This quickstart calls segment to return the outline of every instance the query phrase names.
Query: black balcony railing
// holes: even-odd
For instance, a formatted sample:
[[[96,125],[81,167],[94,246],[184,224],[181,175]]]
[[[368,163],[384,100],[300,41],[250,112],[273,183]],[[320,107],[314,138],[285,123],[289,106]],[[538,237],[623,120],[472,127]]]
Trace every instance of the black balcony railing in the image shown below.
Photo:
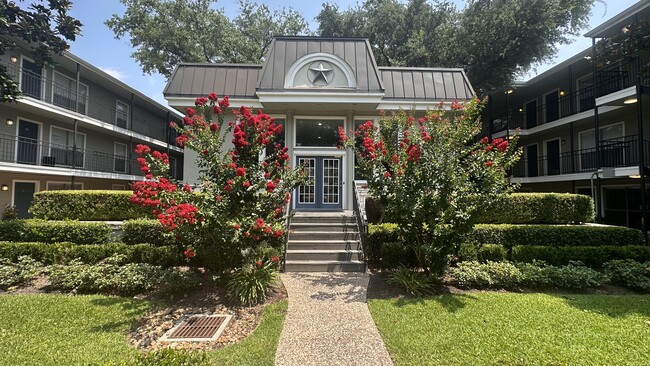
[[[143,176],[137,161],[126,157],[93,150],[79,148],[75,149],[71,146],[55,144],[44,141],[29,138],[0,134],[0,162],[4,162],[53,167],[77,169],[82,170]],[[182,166],[178,165],[173,167],[172,172],[173,178],[182,179]]]
[[[631,87],[636,85],[638,68],[636,60],[620,60],[604,66],[596,71],[597,83],[597,93],[596,97],[601,97],[605,95]],[[650,86],[650,78],[642,76],[641,85]],[[644,65],[648,63],[648,59],[642,58],[641,57],[640,64]]]
[[[92,97],[93,91],[82,87],[77,94],[76,87],[71,88],[48,79],[30,69],[20,67],[16,64],[0,60],[0,64],[6,67],[10,76],[19,82],[21,90],[25,96],[41,100],[47,103],[97,119],[147,136],[161,141],[168,142],[172,145],[176,145],[175,139],[171,138],[167,121],[163,119],[153,120],[138,113],[118,108],[113,100],[109,101]],[[132,113],[132,123],[129,127],[129,113]]]
[[[546,155],[535,158],[523,158],[512,168],[512,176],[517,177],[529,177],[546,176],[594,171],[600,168],[611,167],[627,167],[639,165],[639,140],[637,135],[602,141],[598,153],[596,148],[590,148],[567,152]],[[644,140],[645,162],[650,162],[650,141]]]

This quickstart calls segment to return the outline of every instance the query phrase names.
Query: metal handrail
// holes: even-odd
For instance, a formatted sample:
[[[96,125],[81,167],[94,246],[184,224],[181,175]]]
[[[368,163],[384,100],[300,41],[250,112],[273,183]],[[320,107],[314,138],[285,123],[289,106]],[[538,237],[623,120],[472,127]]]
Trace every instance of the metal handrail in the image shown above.
[[[285,212],[287,212],[285,223],[287,230],[287,234],[284,241],[283,254],[282,264],[281,268],[282,272],[286,272],[286,262],[287,250],[290,232],[289,232],[291,220],[293,214],[292,205],[294,198],[292,193],[290,200],[286,205]]]
[[[365,249],[366,245],[366,238],[368,231],[368,225],[365,210],[361,211],[360,201],[360,197],[358,189],[357,190],[359,184],[363,184],[362,181],[354,181],[353,208],[356,219],[359,232],[361,248],[363,254],[364,262],[364,273],[367,269],[367,258]]]

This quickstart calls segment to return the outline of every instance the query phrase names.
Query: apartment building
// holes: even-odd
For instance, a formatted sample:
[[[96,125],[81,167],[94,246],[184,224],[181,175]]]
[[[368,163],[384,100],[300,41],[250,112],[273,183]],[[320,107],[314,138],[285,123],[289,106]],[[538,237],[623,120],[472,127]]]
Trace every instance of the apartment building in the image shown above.
[[[56,58],[56,67],[42,67],[37,65],[26,47],[0,56],[0,64],[7,68],[13,79],[18,82],[24,96],[16,103],[4,103],[0,105],[0,216],[6,205],[16,206],[19,217],[30,217],[28,211],[35,192],[43,190],[68,189],[129,189],[131,182],[144,179],[133,153],[136,144],[145,143],[170,155],[171,175],[175,178],[182,179],[183,150],[175,145],[175,132],[169,128],[169,120],[180,120],[178,114],[69,52]]]
[[[521,191],[546,192],[568,192],[590,195],[595,198],[598,220],[603,223],[642,228],[650,194],[647,190],[648,170],[650,163],[650,79],[640,71],[650,60],[650,50],[646,50],[632,60],[620,60],[599,68],[590,61],[591,47],[526,82],[517,83],[506,89],[491,96],[486,115],[484,128],[493,138],[520,135],[519,144],[523,149],[523,157],[512,171],[513,181],[521,183]],[[634,5],[586,34],[593,42],[616,35],[628,25],[650,17],[650,2],[644,1]]]

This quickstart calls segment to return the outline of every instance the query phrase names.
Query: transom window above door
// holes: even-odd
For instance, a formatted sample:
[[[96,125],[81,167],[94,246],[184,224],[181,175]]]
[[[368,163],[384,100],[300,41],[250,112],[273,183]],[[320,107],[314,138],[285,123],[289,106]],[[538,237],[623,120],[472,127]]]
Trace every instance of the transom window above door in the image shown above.
[[[300,118],[296,120],[296,147],[337,147],[339,140],[338,129],[344,127],[344,119],[322,119]]]

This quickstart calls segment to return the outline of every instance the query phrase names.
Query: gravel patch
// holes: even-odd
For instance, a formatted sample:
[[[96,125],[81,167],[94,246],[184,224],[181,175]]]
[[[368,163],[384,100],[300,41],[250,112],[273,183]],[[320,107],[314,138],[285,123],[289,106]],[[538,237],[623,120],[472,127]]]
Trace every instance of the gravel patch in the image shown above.
[[[293,365],[393,365],[385,346],[372,318],[366,303],[366,298],[369,276],[365,273],[285,273],[280,276],[289,296],[289,307],[277,349],[275,364],[279,366]]]

